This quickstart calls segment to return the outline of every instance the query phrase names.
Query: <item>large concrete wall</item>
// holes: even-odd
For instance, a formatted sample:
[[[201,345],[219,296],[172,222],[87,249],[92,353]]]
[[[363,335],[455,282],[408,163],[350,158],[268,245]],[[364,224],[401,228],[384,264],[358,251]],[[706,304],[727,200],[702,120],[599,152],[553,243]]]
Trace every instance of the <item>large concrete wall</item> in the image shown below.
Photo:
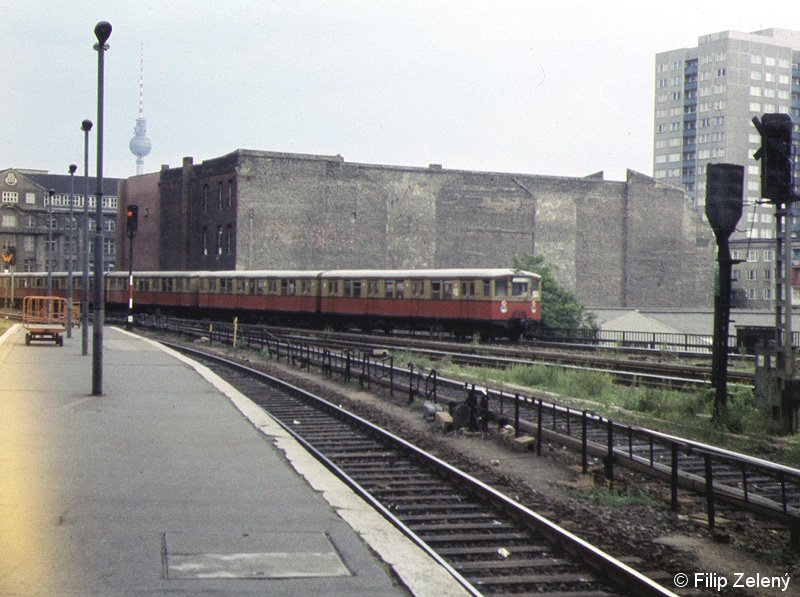
[[[535,253],[554,266],[560,283],[572,290],[583,303],[601,307],[711,307],[713,300],[714,246],[712,232],[692,208],[681,189],[655,182],[652,178],[629,171],[626,182],[604,182],[600,176],[574,178],[450,170],[433,165],[424,169],[348,163],[338,156],[321,156],[240,150],[221,158],[162,172],[161,187],[166,209],[183,221],[191,239],[203,227],[215,227],[217,215],[198,213],[197,199],[201,186],[222,176],[235,178],[236,196],[235,220],[235,269],[425,268],[440,267],[509,267],[514,256]],[[189,258],[190,268],[224,269],[233,265],[199,260]],[[181,186],[188,213],[180,216]],[[179,251],[175,238],[166,242]]]

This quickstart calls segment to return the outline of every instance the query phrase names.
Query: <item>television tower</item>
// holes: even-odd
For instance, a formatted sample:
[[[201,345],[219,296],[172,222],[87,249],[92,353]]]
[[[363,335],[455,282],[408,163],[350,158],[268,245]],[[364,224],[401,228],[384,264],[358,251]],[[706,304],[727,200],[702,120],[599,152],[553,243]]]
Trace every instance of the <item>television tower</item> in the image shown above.
[[[144,157],[150,153],[151,149],[151,141],[146,135],[146,120],[143,113],[143,46],[142,44],[140,56],[139,98],[139,109],[134,130],[134,135],[130,141],[129,146],[130,151],[136,156],[136,174],[139,175],[143,174],[144,164]]]

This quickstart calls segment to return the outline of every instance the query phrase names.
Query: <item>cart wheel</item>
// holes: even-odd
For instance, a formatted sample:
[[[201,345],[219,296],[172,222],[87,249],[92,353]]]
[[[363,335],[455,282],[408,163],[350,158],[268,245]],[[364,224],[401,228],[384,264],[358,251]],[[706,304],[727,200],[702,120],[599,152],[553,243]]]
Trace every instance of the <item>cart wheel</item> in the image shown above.
[[[25,338],[25,344],[29,346],[31,342],[31,335],[30,333],[26,333]]]
[[[62,335],[57,335],[56,338],[56,344],[61,347],[63,346],[64,340]]]

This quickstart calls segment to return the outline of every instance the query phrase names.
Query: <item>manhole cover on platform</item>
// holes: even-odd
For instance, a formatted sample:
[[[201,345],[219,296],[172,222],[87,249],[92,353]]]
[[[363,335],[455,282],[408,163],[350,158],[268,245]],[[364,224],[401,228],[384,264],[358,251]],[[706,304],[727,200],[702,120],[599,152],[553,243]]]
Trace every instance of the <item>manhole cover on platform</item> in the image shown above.
[[[164,555],[167,579],[200,579],[217,578],[260,579],[349,576],[349,571],[339,557],[328,537],[322,533],[245,533],[233,535],[221,535],[210,533],[173,532],[164,534]]]

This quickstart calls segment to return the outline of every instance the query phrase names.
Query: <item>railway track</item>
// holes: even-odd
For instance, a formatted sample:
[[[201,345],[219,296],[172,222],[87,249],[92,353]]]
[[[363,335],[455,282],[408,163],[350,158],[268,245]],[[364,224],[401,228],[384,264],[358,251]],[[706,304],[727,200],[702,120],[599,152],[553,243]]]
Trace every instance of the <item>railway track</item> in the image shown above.
[[[477,418],[483,417],[498,424],[511,424],[517,436],[526,435],[533,438],[536,452],[541,453],[542,444],[552,443],[565,446],[580,453],[585,472],[590,460],[596,458],[602,462],[608,482],[613,484],[615,467],[632,469],[669,485],[672,509],[679,510],[679,489],[689,490],[705,496],[709,528],[715,529],[717,504],[723,502],[735,509],[751,511],[788,527],[792,546],[800,550],[800,470],[686,439],[613,421],[585,410],[576,410],[548,400],[486,388],[486,411],[475,412]],[[394,366],[393,362],[370,358],[368,350],[335,354],[327,349],[313,349],[308,345],[294,345],[273,340],[266,344],[263,336],[256,334],[239,337],[249,346],[270,351],[274,357],[307,367],[313,364],[329,375],[340,374],[347,380],[357,377],[362,386],[381,384],[395,391],[408,392],[409,401],[419,397],[435,405],[437,409],[451,409],[465,401],[469,384],[436,376],[434,370],[423,376],[421,371]],[[227,330],[216,330],[217,338],[226,341]]]
[[[242,365],[177,345],[171,346],[201,361],[266,410],[337,475],[341,477],[395,525],[449,570],[472,595],[532,593],[551,596],[672,595],[669,591],[636,571],[474,478],[395,436],[323,399]]]
[[[265,333],[292,343],[310,343],[333,350],[371,351],[376,352],[399,350],[420,355],[435,360],[447,359],[454,364],[483,367],[505,368],[515,366],[543,365],[575,370],[599,372],[610,375],[617,383],[675,389],[693,389],[710,387],[711,365],[695,365],[664,361],[651,354],[639,352],[627,358],[576,351],[545,349],[522,344],[497,345],[448,342],[419,336],[380,336],[365,334],[240,325],[238,329],[242,335]],[[233,325],[226,323],[203,323],[169,318],[164,325],[201,334],[208,333],[209,324],[218,332],[232,334]],[[728,371],[728,383],[753,386],[753,373],[732,367]],[[697,354],[696,358],[707,360],[705,356]]]

